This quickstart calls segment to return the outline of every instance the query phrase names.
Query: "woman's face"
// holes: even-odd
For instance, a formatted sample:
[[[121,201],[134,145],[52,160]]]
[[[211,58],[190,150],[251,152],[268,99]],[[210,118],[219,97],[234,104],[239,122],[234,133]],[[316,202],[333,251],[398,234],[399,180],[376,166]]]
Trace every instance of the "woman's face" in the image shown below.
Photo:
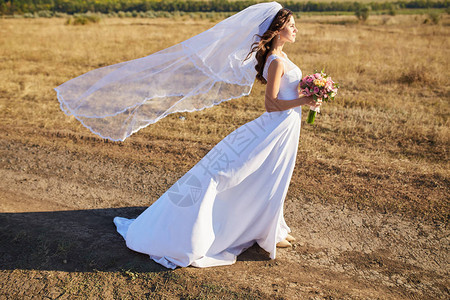
[[[295,25],[295,22],[293,16],[290,16],[290,18],[288,22],[287,22],[285,26],[280,32],[280,39],[283,39],[284,41],[291,42],[291,43],[295,42],[296,34],[298,31],[298,30]]]

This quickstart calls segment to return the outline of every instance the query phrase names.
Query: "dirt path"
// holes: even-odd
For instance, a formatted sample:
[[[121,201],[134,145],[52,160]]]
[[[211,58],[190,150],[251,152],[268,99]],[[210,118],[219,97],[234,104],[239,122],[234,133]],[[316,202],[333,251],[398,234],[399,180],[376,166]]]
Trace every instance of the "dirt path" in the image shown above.
[[[169,281],[179,284],[188,282],[192,289],[200,287],[208,292],[198,297],[218,294],[236,297],[306,299],[449,299],[449,231],[443,224],[431,224],[410,220],[397,215],[377,213],[309,202],[302,199],[287,198],[285,210],[286,219],[297,239],[293,249],[278,249],[277,260],[270,260],[264,251],[255,246],[243,253],[235,265],[225,267],[202,269],[188,268],[169,271],[150,261],[147,257],[128,250],[113,226],[112,219],[115,215],[135,217],[182,175],[184,171],[150,164],[143,167],[125,158],[63,150],[54,147],[11,139],[0,141],[0,265],[0,298],[31,296],[57,298],[71,295],[70,287],[86,285],[88,293],[117,296],[117,286],[128,286],[133,279],[133,286],[127,293],[131,295],[156,295],[161,298],[182,298],[183,292],[161,284]],[[162,275],[163,281],[146,278],[152,273]],[[93,278],[101,282],[102,288],[98,292]],[[88,284],[79,278],[86,276],[91,273]]]

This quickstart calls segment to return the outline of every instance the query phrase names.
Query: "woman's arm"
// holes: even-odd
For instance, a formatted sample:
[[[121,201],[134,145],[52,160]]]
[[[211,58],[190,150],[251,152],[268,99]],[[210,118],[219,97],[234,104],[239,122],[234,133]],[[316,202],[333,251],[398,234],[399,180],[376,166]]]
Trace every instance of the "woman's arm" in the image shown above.
[[[268,74],[266,90],[265,95],[265,107],[267,112],[280,111],[287,110],[302,105],[317,106],[321,106],[321,101],[319,102],[314,101],[313,97],[307,97],[303,95],[299,95],[299,98],[292,100],[279,100],[277,97],[279,91],[281,79],[283,75],[283,63],[278,59],[274,59],[271,63],[268,70]]]

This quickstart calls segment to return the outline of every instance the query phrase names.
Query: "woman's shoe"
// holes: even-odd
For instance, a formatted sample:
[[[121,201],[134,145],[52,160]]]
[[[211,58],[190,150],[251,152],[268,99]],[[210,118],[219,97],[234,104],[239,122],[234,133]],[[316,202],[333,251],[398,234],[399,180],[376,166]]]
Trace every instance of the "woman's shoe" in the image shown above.
[[[295,242],[296,240],[294,237],[289,234],[288,234],[286,238],[285,239],[289,242]]]
[[[283,240],[276,244],[277,247],[280,248],[285,248],[292,247],[292,244],[285,239],[286,240]]]

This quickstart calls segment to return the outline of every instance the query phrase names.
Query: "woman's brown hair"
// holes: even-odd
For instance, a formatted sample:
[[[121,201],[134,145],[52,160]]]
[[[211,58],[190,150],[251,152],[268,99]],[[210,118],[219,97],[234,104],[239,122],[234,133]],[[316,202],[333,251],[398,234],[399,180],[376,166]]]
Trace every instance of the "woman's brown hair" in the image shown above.
[[[255,57],[257,61],[255,68],[257,72],[256,78],[264,84],[268,83],[263,76],[263,72],[268,52],[269,52],[272,46],[273,40],[284,27],[289,20],[292,15],[292,11],[285,8],[281,8],[275,16],[267,31],[261,36],[257,35],[261,40],[252,44],[251,49],[246,58],[247,60],[253,52],[256,52]]]

